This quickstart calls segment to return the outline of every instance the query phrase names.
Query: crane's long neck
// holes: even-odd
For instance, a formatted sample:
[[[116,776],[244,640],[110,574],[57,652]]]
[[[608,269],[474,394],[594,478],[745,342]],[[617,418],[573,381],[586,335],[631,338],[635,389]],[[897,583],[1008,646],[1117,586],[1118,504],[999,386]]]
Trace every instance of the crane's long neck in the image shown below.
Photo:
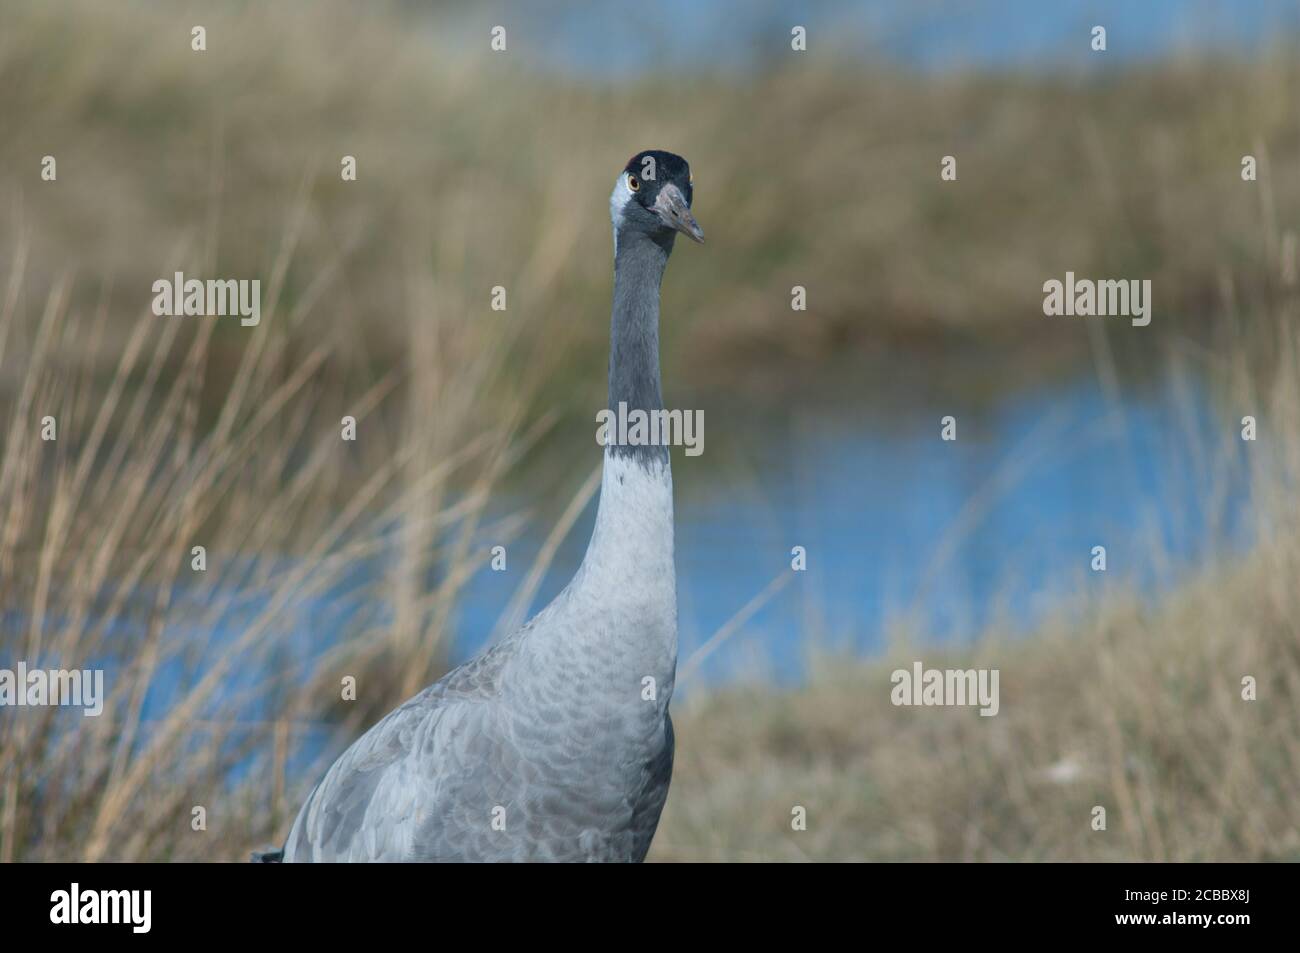
[[[667,446],[618,444],[616,432],[605,448],[601,492],[595,525],[583,566],[583,579],[609,605],[635,615],[639,625],[657,634],[642,636],[660,644],[642,646],[676,658],[676,612],[673,531],[672,481]],[[624,403],[628,414],[638,410],[653,413],[663,409],[659,364],[659,287],[671,248],[642,235],[620,235],[617,244],[611,330],[608,403],[616,417]]]
[[[633,232],[620,238],[617,244],[611,330],[608,406],[617,415],[625,404],[627,413],[637,410],[653,413],[663,409],[659,361],[659,306],[660,286],[671,247],[662,245],[641,234]],[[657,461],[667,465],[668,453],[665,446],[629,446],[615,444],[614,454],[632,457],[646,464]]]

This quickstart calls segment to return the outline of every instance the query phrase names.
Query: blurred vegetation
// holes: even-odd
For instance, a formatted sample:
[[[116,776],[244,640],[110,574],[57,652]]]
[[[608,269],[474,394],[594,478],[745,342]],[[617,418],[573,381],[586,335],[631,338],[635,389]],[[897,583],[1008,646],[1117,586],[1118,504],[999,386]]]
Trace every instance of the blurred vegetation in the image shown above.
[[[547,74],[525,58],[451,47],[406,8],[331,2],[226,5],[0,1],[0,448],[0,654],[112,660],[112,696],[98,720],[51,710],[0,720],[0,859],[240,859],[248,847],[281,839],[306,787],[342,743],[443,671],[456,607],[494,492],[559,414],[582,413],[603,399],[611,262],[607,194],[627,155],[653,144],[691,159],[707,246],[676,257],[665,293],[664,363],[675,393],[779,394],[831,373],[850,382],[862,364],[957,351],[978,389],[1077,370],[1097,342],[1041,315],[1041,282],[1064,273],[1154,280],[1153,340],[1205,337],[1200,357],[1223,391],[1265,406],[1270,453],[1257,460],[1258,549],[1239,565],[1218,567],[1154,609],[1111,597],[1009,652],[994,639],[950,661],[1003,669],[1001,715],[892,709],[885,700],[893,661],[830,666],[799,691],[737,690],[702,699],[678,714],[679,765],[655,858],[1258,859],[1298,855],[1300,667],[1295,650],[1297,457],[1296,236],[1300,120],[1293,107],[1300,57],[1285,49],[1255,61],[1177,60],[1100,77],[914,74],[825,56],[780,60],[761,73],[676,75],[606,83]],[[173,273],[263,279],[263,325],[151,316],[151,283]],[[348,598],[369,607],[349,641],[303,660],[295,645],[313,598],[346,582],[356,561],[379,554],[385,569]],[[242,619],[233,640],[198,646],[177,633]],[[200,537],[219,559],[197,585],[188,572],[189,545]],[[582,469],[532,491],[582,502]],[[330,703],[341,674],[362,672],[361,706]],[[164,670],[178,693],[162,718],[143,717]],[[329,749],[311,753],[302,739],[325,718],[338,725]],[[191,805],[210,805],[210,837],[189,830]],[[364,422],[356,446],[337,440],[343,413]],[[1241,674],[1260,678],[1260,702],[1237,701]],[[1088,809],[1108,806],[1111,833],[1089,832]],[[58,444],[41,444],[36,419],[58,416]],[[1260,182],[1240,181],[1244,153],[1260,157]],[[789,311],[793,284],[809,288],[809,312]],[[941,156],[957,156],[958,182],[939,182]],[[809,831],[789,831],[792,805],[808,807]],[[358,182],[340,181],[341,156],[357,156]],[[188,48],[193,23],[207,27],[207,53]],[[58,182],[39,181],[43,155],[58,158]],[[493,285],[509,289],[507,312],[489,310]],[[501,539],[520,524],[496,515]]]
[[[1255,62],[1188,58],[1094,75],[921,74],[828,56],[785,56],[759,72],[679,74],[610,82],[546,74],[527,55],[450,47],[429,22],[401,6],[287,3],[262,6],[63,2],[7,5],[0,51],[0,198],[7,210],[0,248],[10,253],[25,233],[38,288],[69,266],[88,277],[76,290],[90,303],[110,281],[116,322],[126,326],[148,307],[150,282],[177,264],[235,276],[270,275],[299,193],[307,197],[283,294],[289,304],[308,294],[323,269],[331,272],[304,337],[333,342],[331,362],[363,361],[363,374],[391,366],[410,340],[406,326],[434,307],[448,325],[490,324],[508,345],[503,359],[541,392],[536,406],[587,406],[602,396],[611,255],[606,195],[626,156],[653,143],[688,155],[697,177],[697,210],[710,244],[676,261],[664,304],[666,360],[680,386],[769,390],[813,375],[832,353],[1029,347],[1048,368],[1059,349],[1086,350],[1086,338],[1041,317],[1042,281],[1065,274],[1153,279],[1157,324],[1187,328],[1216,310],[1229,284],[1241,295],[1266,295],[1294,265],[1300,180],[1280,173],[1300,161],[1300,122],[1290,104],[1300,76],[1300,57],[1285,46]],[[218,356],[238,348],[248,332],[223,322],[213,343]],[[432,278],[433,299],[413,308],[411,272]],[[1247,152],[1259,157],[1260,182],[1242,183],[1239,162]],[[201,19],[208,31],[207,53],[189,50],[189,27]],[[490,311],[488,290],[499,283],[510,291],[508,313]],[[59,158],[59,183],[39,182],[41,155]],[[790,312],[790,286],[809,288],[809,312]],[[340,181],[341,156],[357,156],[359,181]],[[957,157],[958,181],[938,181],[942,156]],[[216,365],[209,386],[218,394],[229,366]]]

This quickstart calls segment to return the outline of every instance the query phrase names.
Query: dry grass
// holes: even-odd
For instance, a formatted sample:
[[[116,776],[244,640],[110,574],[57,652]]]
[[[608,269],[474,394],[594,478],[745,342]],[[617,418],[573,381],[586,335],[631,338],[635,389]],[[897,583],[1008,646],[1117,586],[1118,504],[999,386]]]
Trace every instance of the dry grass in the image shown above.
[[[1248,566],[1210,575],[1152,611],[1133,604],[1107,605],[1084,625],[1050,628],[1024,644],[992,645],[960,654],[919,650],[872,663],[838,661],[798,690],[774,696],[770,689],[727,692],[677,714],[679,752],[673,787],[652,860],[1243,861],[1300,859],[1300,644],[1296,639],[1300,602],[1292,583],[1300,569],[1294,545],[1255,553]],[[970,710],[893,708],[888,673],[919,658],[931,667],[992,667],[1001,671],[1001,712],[987,719]],[[1242,701],[1240,679],[1249,673],[1259,681],[1259,701]],[[1090,825],[1095,804],[1107,808],[1108,830],[1095,833]],[[791,810],[797,804],[807,809],[807,831],[792,831]]]
[[[0,477],[0,640],[6,663],[25,658],[32,667],[104,667],[109,692],[101,717],[54,709],[23,711],[0,720],[0,859],[211,857],[211,841],[180,836],[196,803],[227,819],[231,799],[251,790],[276,796],[259,810],[255,836],[268,836],[283,818],[289,738],[299,723],[347,714],[342,730],[354,732],[395,694],[409,694],[443,670],[450,607],[473,567],[487,557],[482,537],[509,540],[518,523],[512,518],[482,525],[492,486],[526,442],[506,424],[483,430],[466,408],[497,374],[481,362],[451,367],[423,341],[410,347],[411,363],[361,388],[325,368],[330,341],[296,354],[287,335],[250,335],[212,425],[200,430],[198,409],[209,363],[212,324],[145,318],[124,343],[106,332],[106,310],[80,314],[69,309],[66,283],[59,284],[36,322],[21,388],[1,401],[5,451]],[[22,256],[9,278],[0,319],[0,360],[8,357],[24,311]],[[66,356],[86,341],[117,354],[119,365],[104,394],[86,367]],[[329,600],[371,607],[353,618],[350,640],[335,646],[321,637],[320,612],[343,610]],[[307,298],[287,307],[273,282],[263,308],[289,327],[311,319]],[[415,406],[428,399],[449,410],[436,427],[416,427],[418,412],[383,414],[402,398]],[[384,691],[362,690],[357,707],[339,702],[340,674],[358,674]],[[341,440],[341,414],[357,418],[358,441]],[[206,547],[206,571],[193,571],[191,546]],[[251,772],[242,789],[227,784],[236,764]],[[57,422],[57,440],[39,437],[46,415]],[[171,360],[181,369],[163,384],[160,369]],[[365,564],[364,589],[348,581]]]

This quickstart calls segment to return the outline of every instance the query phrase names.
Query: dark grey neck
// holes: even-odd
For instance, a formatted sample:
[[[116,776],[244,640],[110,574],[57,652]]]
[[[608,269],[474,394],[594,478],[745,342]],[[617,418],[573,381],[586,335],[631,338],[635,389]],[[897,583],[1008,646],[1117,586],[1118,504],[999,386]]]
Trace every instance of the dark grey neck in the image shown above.
[[[626,404],[627,413],[637,410],[653,413],[663,409],[659,362],[659,303],[660,285],[673,244],[672,235],[660,240],[634,230],[627,230],[617,235],[609,375],[609,409],[617,416],[620,403]],[[613,453],[634,458],[644,462],[668,461],[667,446],[623,445],[613,442],[610,449]]]

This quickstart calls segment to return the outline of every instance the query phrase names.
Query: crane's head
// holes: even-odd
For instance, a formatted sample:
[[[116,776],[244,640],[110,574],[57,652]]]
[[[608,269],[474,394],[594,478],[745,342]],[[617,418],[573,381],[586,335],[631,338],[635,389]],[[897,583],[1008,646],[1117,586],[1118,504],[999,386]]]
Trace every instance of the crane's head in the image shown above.
[[[611,196],[611,213],[616,243],[620,234],[632,231],[646,234],[663,244],[670,244],[675,232],[680,232],[698,243],[703,243],[705,235],[690,210],[693,193],[693,180],[687,160],[677,155],[662,150],[647,150],[633,156],[620,174]]]

